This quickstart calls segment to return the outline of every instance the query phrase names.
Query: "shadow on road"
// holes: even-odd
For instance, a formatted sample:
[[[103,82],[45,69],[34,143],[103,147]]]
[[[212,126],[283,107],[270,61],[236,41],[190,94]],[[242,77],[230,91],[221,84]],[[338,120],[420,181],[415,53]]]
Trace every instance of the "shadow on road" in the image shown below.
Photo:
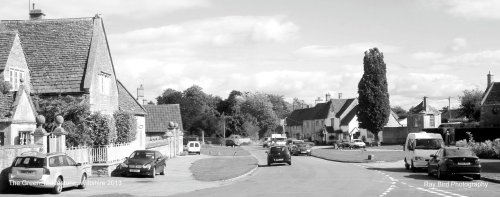
[[[273,164],[270,166],[266,165],[268,164],[263,165],[265,164],[258,164],[259,169],[260,167],[276,167],[281,166],[285,166],[288,164]]]

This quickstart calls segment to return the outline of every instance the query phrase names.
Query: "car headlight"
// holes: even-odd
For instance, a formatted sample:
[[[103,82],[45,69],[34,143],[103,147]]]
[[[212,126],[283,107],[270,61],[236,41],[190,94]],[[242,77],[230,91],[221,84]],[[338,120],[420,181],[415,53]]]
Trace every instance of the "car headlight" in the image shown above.
[[[148,169],[151,168],[151,165],[149,164],[145,164],[147,165],[143,165],[143,169],[144,168]]]
[[[415,160],[424,160],[424,158],[422,157],[417,156],[416,155]]]
[[[124,168],[128,168],[128,165],[126,163],[122,163],[121,162],[120,167]]]

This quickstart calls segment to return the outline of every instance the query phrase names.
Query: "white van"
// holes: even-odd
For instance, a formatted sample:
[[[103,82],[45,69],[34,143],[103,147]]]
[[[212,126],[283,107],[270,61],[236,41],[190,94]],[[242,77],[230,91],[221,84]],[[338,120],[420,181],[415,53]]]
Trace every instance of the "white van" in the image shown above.
[[[199,141],[189,141],[187,145],[187,150],[189,154],[192,153],[198,154],[198,156],[201,152],[201,145]]]
[[[426,168],[431,154],[435,154],[437,150],[444,146],[444,142],[442,138],[441,134],[433,133],[427,133],[422,131],[418,133],[409,133],[407,137],[405,145],[403,148],[405,157],[404,160],[406,169],[411,169],[414,173],[417,168]]]

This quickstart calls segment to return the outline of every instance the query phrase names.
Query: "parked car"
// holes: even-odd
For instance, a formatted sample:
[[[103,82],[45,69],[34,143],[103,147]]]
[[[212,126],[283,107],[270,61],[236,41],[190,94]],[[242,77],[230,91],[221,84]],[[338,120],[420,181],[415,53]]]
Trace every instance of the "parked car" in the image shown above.
[[[273,146],[266,152],[268,155],[267,160],[268,166],[269,166],[274,163],[288,163],[289,165],[293,164],[291,162],[291,157],[290,150],[285,146]]]
[[[90,172],[90,166],[82,165],[81,163],[77,163],[70,157],[64,153],[50,153],[46,154],[38,152],[26,152],[15,158],[11,166],[9,177],[10,186],[45,188],[50,188],[55,195],[61,193],[63,188],[76,186],[81,189],[85,189],[88,175]]]
[[[435,173],[438,179],[443,179],[448,176],[455,175],[461,175],[470,176],[474,179],[477,180],[481,178],[480,171],[481,173],[481,166],[479,158],[468,148],[460,147],[443,147],[434,154],[429,155],[431,158],[428,163],[428,175],[432,177]]]
[[[199,141],[189,141],[187,145],[187,150],[188,154],[192,153],[200,155],[201,153],[201,145]]]
[[[411,169],[414,173],[418,168],[427,169],[427,165],[430,158],[429,155],[434,153],[442,147],[444,146],[444,142],[442,138],[441,134],[433,133],[428,133],[423,131],[416,133],[408,133],[405,145],[404,147],[403,145],[405,169]]]
[[[291,138],[287,140],[287,145],[291,151],[293,148],[294,147],[299,143],[304,143],[304,141],[302,140],[298,140],[294,138]]]
[[[354,148],[365,148],[366,146],[366,145],[362,140],[358,139],[354,139],[349,143],[349,147]]]
[[[292,154],[296,156],[303,154],[310,156],[311,154],[311,145],[307,143],[297,143],[296,145],[292,147]]]
[[[226,139],[226,146],[238,146],[240,145],[238,140],[236,139]]]
[[[118,167],[122,175],[126,176],[137,175],[146,175],[154,179],[157,174],[164,175],[166,170],[166,162],[165,164],[166,158],[159,151],[149,150],[135,150],[130,156],[126,158],[124,162],[119,165]]]
[[[350,147],[350,143],[349,141],[344,139],[345,140],[338,140],[336,143],[337,147],[341,149],[344,148],[348,148]]]

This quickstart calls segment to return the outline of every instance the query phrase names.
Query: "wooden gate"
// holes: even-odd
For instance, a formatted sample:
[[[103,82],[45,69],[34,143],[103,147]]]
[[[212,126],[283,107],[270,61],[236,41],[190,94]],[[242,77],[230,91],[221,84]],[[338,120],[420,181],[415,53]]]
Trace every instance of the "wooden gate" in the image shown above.
[[[48,145],[47,153],[57,152],[58,151],[57,149],[58,145],[57,142],[58,144],[57,136],[56,136],[52,134],[50,134],[49,136],[48,134],[47,141],[48,139],[47,147]]]

